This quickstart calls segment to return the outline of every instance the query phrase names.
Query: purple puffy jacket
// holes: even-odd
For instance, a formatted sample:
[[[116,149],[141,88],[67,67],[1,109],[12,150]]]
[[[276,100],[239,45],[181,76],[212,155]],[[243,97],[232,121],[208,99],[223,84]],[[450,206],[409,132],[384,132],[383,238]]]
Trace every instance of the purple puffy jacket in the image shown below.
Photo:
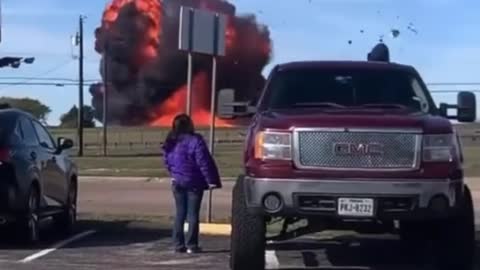
[[[185,134],[176,139],[167,140],[163,146],[165,166],[169,172],[175,184],[188,189],[208,189],[209,185],[213,185],[220,189],[221,185],[221,182],[217,166],[207,147],[204,139],[198,134]]]

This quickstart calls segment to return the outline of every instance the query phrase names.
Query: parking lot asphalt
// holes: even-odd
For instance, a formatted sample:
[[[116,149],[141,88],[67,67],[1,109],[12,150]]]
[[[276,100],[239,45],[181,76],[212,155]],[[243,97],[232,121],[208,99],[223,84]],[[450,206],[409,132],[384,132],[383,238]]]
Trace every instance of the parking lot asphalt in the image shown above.
[[[157,211],[163,216],[173,214],[168,183],[130,182],[93,182],[81,183],[80,210],[91,215],[82,216],[74,235],[67,237],[56,234],[47,223],[42,233],[43,239],[39,244],[33,247],[20,246],[10,235],[0,235],[0,270],[6,269],[19,270],[27,269],[46,270],[69,269],[73,270],[128,269],[163,269],[167,270],[196,269],[225,270],[229,268],[229,237],[225,235],[221,236],[203,235],[201,241],[204,252],[197,255],[173,254],[170,249],[170,229],[167,224],[169,219],[160,220],[152,219],[148,220],[135,218],[135,214],[151,216]],[[383,235],[358,235],[350,233],[332,234],[327,232],[318,235],[308,236],[286,242],[270,244],[266,253],[267,269],[297,270],[302,269],[348,269],[361,270],[365,269],[386,270],[431,270],[418,265],[419,257],[411,257],[407,250],[395,236]],[[225,190],[218,191],[214,201],[217,215],[221,217],[229,212],[230,203],[229,194],[230,183]],[[474,193],[478,228],[480,213],[480,181],[472,181],[472,189]],[[121,203],[113,198],[124,198]],[[480,241],[480,231],[476,239]],[[113,208],[116,202],[120,204]]]
[[[24,248],[13,242],[7,241],[0,246],[0,269],[21,270],[25,269],[48,270],[61,270],[65,269],[80,270],[87,269],[91,270],[110,269],[122,270],[131,269],[163,269],[167,270],[196,269],[224,270],[229,269],[229,236],[202,236],[201,241],[204,252],[196,255],[180,254],[173,254],[170,249],[170,229],[164,225],[152,222],[117,220],[102,221],[98,220],[83,220],[79,222],[78,233],[87,232],[91,234],[56,249],[56,244],[65,240],[47,228],[43,233],[46,239],[34,248]],[[364,269],[387,270],[419,270],[430,269],[418,265],[419,258],[410,256],[407,250],[395,236],[377,235],[362,236],[351,233],[326,233],[269,245],[266,253],[267,269],[295,270],[300,269],[349,269],[360,270]]]

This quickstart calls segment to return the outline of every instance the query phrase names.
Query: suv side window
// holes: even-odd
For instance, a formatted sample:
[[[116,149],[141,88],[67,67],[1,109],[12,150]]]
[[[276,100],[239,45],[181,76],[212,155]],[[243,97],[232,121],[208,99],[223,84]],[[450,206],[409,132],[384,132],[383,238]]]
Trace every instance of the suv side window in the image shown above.
[[[48,132],[41,124],[36,121],[33,121],[33,124],[36,132],[38,136],[39,142],[40,140],[40,145],[46,148],[52,149],[56,149],[55,144],[52,138]]]
[[[31,120],[22,117],[20,120],[20,125],[22,133],[22,135],[25,145],[30,146],[37,146],[39,143],[33,127],[32,124]]]
[[[19,145],[23,144],[24,138],[23,132],[21,126],[21,120],[16,121],[16,122],[10,137],[10,143],[13,145]]]

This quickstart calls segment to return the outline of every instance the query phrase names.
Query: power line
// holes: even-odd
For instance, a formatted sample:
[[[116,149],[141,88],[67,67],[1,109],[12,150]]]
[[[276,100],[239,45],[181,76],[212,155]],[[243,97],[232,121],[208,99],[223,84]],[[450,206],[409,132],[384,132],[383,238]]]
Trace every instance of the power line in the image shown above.
[[[71,56],[67,53],[62,53],[44,52],[34,52],[36,51],[28,52],[16,52],[2,51],[2,55],[11,55],[26,56],[30,56],[35,55],[36,57],[47,56],[45,57],[60,56],[65,57],[69,57]]]
[[[66,82],[68,83],[62,82],[56,82],[58,83],[50,82],[52,83],[46,82],[11,82],[13,83],[5,82],[0,82],[0,85],[15,86],[25,85],[36,86],[59,86],[57,87],[66,86],[78,86],[78,83],[74,83]],[[0,91],[5,89],[9,87],[5,87],[5,88],[0,89]]]
[[[52,73],[69,64],[74,60],[70,59],[69,60],[58,65],[34,77],[42,77],[51,73]],[[23,83],[27,83],[36,79],[26,79],[21,82],[15,84],[10,84],[10,86],[21,85],[23,85]],[[1,91],[6,89],[10,87],[9,86],[8,87],[0,88],[0,92]]]
[[[23,77],[19,76],[21,77],[0,77],[0,80],[29,80],[50,81],[63,81],[74,82],[78,82],[78,79],[65,78],[47,77],[42,78],[34,77]],[[84,81],[88,81],[97,82],[102,80],[100,79],[84,79]]]
[[[457,93],[463,91],[467,91],[476,93],[480,93],[480,90],[431,90],[428,92],[435,93]]]
[[[444,82],[442,83],[427,83],[428,86],[480,86],[480,82]]]

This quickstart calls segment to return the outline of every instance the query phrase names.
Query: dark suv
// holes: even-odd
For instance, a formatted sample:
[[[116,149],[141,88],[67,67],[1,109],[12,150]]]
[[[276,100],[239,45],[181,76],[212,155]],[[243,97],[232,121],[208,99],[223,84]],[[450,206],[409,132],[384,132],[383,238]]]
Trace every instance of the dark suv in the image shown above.
[[[74,145],[71,139],[59,138],[56,143],[50,134],[44,126],[29,114],[16,109],[0,109],[0,173],[1,177],[0,186],[0,228],[11,228],[16,230],[21,238],[30,243],[36,242],[39,238],[39,224],[43,218],[52,217],[58,229],[64,232],[70,232],[76,221],[77,177],[77,168],[65,151]]]
[[[433,243],[436,264],[443,269],[467,270],[472,266],[475,242],[474,214],[471,193],[464,180],[462,147],[459,136],[449,119],[455,119],[461,122],[473,122],[476,117],[475,95],[470,92],[459,92],[457,105],[442,104],[437,107],[420,75],[413,67],[387,62],[365,61],[314,61],[289,63],[276,66],[272,71],[257,106],[245,112],[253,117],[246,136],[244,163],[245,174],[239,177],[233,191],[232,211],[231,264],[233,270],[264,270],[266,237],[266,225],[273,220],[283,219],[284,225],[281,235],[271,240],[279,240],[328,229],[343,230],[354,230],[361,233],[397,233],[414,249],[420,243]],[[300,220],[308,220],[307,227],[291,226],[297,231],[289,232],[288,225]],[[448,109],[457,110],[455,115],[448,114]]]

